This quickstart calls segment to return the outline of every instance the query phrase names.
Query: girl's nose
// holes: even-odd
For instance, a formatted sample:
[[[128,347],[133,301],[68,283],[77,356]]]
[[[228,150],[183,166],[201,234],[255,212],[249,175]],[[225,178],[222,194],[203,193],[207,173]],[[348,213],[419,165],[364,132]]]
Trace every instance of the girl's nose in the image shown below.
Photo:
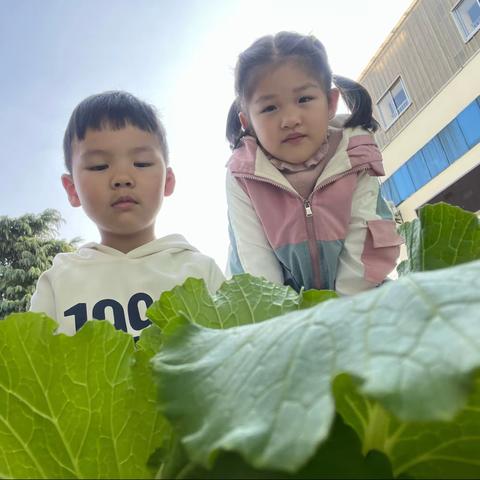
[[[281,128],[284,129],[289,129],[294,128],[299,125],[300,125],[301,121],[300,116],[297,111],[286,111],[281,120]]]

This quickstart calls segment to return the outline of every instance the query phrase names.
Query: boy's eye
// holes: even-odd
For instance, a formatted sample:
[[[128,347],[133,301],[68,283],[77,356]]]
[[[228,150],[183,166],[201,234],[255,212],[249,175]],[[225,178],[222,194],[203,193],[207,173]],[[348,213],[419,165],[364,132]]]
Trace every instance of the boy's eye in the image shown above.
[[[137,167],[142,168],[148,167],[154,164],[151,162],[136,162],[133,164]]]
[[[88,167],[87,166],[87,170],[92,171],[100,171],[104,170],[108,168],[108,165],[104,165],[106,164],[102,165],[96,165]]]
[[[314,97],[310,96],[303,96],[299,98],[299,103],[306,103],[314,99]]]
[[[275,105],[268,105],[262,109],[260,113],[264,113],[271,112],[275,110],[277,110],[276,109]]]

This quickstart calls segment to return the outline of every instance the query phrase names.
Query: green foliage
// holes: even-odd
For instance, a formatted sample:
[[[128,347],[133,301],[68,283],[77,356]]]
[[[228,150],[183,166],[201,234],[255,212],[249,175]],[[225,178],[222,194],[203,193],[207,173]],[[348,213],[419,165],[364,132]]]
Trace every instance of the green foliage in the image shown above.
[[[398,271],[401,275],[412,272],[431,270],[457,265],[470,261],[480,259],[480,221],[475,214],[445,203],[424,206],[419,213],[419,218],[404,224],[400,227],[400,233],[404,236],[407,248],[408,258],[398,266]]]
[[[183,467],[176,478],[207,479],[345,479],[384,479],[393,478],[390,462],[384,454],[376,451],[369,452],[366,456],[362,452],[361,443],[355,432],[345,424],[341,416],[336,415],[329,437],[317,450],[312,458],[297,472],[289,474],[278,470],[259,470],[254,468],[237,454],[229,452],[221,452],[215,460],[214,466],[209,470],[190,462],[185,465],[187,458],[186,454],[183,458]],[[175,469],[162,472],[162,478],[174,478]]]
[[[28,309],[30,298],[34,291],[37,280],[41,273],[49,268],[56,253],[73,251],[78,239],[68,242],[54,238],[58,227],[62,221],[60,214],[55,210],[49,209],[38,215],[29,214],[16,218],[12,218],[5,216],[0,217],[0,319],[13,312],[20,312]]]
[[[144,330],[135,348],[133,340],[104,321],[89,322],[73,337],[53,334],[55,323],[41,314],[13,314],[0,323],[0,478],[281,478],[480,478],[480,418],[480,261],[466,262],[465,250],[478,251],[480,241],[461,210],[442,217],[445,207],[440,205],[421,217],[411,247],[419,256],[414,268],[433,270],[411,273],[363,294],[335,300],[333,292],[297,292],[245,274],[227,281],[215,295],[209,295],[202,280],[192,279],[162,295],[147,311],[154,325]],[[461,265],[438,270],[436,256]],[[429,237],[439,216],[449,225],[440,225],[441,236]],[[463,225],[465,242],[455,240],[459,225]]]
[[[184,314],[195,323],[211,328],[225,328],[258,322],[278,316],[284,313],[310,307],[326,300],[338,297],[334,291],[318,291],[314,290],[302,291],[299,296],[292,288],[267,282],[260,278],[255,278],[248,274],[242,274],[224,282],[215,295],[211,296],[202,280],[190,278],[182,285],[162,294],[159,300],[151,305],[147,312],[148,317],[159,327],[163,328],[172,320]]]
[[[75,336],[53,335],[56,325],[54,321],[39,313],[13,314],[0,322],[0,478],[143,478],[152,476],[146,465],[150,453],[162,444],[165,433],[169,430],[156,405],[155,392],[147,356],[141,351],[135,351],[133,338],[113,328],[108,322],[90,321]]]
[[[453,462],[459,472],[480,471],[471,454],[480,450],[480,435],[469,434],[478,426],[479,396],[469,397],[473,384],[471,373],[480,367],[480,323],[475,321],[480,310],[480,262],[476,261],[449,269],[412,274],[361,295],[322,303],[313,308],[284,314],[264,322],[234,327],[227,330],[206,328],[198,325],[183,311],[184,318],[172,319],[164,329],[162,350],[153,358],[162,409],[181,439],[192,462],[211,469],[219,451],[236,451],[254,468],[294,473],[299,471],[329,437],[336,413],[336,400],[332,392],[332,384],[339,375],[348,374],[354,388],[353,392],[380,405],[373,414],[359,416],[366,426],[361,441],[367,453],[372,447],[388,455],[396,473],[410,475],[412,466],[418,462],[420,476],[438,476],[438,463],[426,461],[433,450],[438,452],[438,461]],[[344,408],[344,421],[354,427],[360,420]],[[464,421],[445,428],[441,422],[452,422],[461,410]],[[388,417],[395,427],[389,436],[383,434]],[[432,430],[422,430],[433,423]],[[473,427],[465,430],[469,420]],[[250,291],[243,289],[244,298]]]
[[[466,405],[458,411],[451,421],[401,421],[378,402],[359,393],[353,384],[352,379],[345,375],[336,378],[334,385],[334,391],[337,411],[356,432],[362,443],[364,453],[372,450],[381,451],[391,460],[394,476],[407,476],[413,478],[480,478],[480,464],[477,453],[480,449],[480,375],[478,371],[473,376],[473,382],[466,381],[461,387],[468,395]]]

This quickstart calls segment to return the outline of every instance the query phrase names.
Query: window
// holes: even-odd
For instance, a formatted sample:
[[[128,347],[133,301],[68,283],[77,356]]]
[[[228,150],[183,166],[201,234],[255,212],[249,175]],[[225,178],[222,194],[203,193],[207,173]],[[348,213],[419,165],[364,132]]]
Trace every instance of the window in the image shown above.
[[[421,150],[420,150],[407,161],[407,168],[416,190],[418,190],[424,185],[430,181],[432,177],[428,168]]]
[[[457,119],[455,119],[439,132],[437,136],[439,139],[449,162],[452,163],[466,153],[469,149],[464,136],[461,130]]]
[[[480,102],[478,97],[477,100],[473,102],[462,111],[457,117],[458,123],[467,143],[469,148],[473,148],[476,144],[480,142]]]
[[[438,175],[480,142],[480,97],[477,97],[448,124],[381,184],[382,193],[386,199],[390,200],[397,206],[425,185],[433,178]]]
[[[480,0],[462,0],[451,10],[458,28],[463,37],[464,41],[468,41],[480,28]]]
[[[411,103],[411,102],[401,78],[399,77],[385,94],[379,101],[377,105],[384,128],[387,129],[393,124],[400,115]]]
[[[396,206],[401,203],[401,200],[395,185],[392,180],[393,180],[391,176],[390,178],[384,181],[381,186],[382,193],[385,199],[391,201]]]
[[[421,150],[426,163],[428,169],[432,178],[436,176],[444,170],[449,167],[449,162],[446,153],[438,136],[437,135],[429,141]]]
[[[416,190],[406,164],[404,164],[391,176],[392,182],[398,192],[399,196],[401,202],[413,194]]]

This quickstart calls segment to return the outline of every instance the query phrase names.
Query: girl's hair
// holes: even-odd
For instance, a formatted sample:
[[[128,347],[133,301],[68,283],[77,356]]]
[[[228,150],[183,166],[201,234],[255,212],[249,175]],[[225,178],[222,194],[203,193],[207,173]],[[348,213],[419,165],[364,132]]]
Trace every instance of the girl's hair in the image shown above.
[[[241,138],[251,132],[243,131],[238,115],[241,110],[246,111],[245,106],[253,94],[256,82],[261,74],[264,67],[280,64],[287,60],[295,60],[301,63],[320,83],[328,96],[333,81],[351,112],[343,127],[353,127],[360,126],[367,130],[376,131],[379,125],[372,115],[372,100],[367,90],[358,83],[350,79],[332,74],[324,46],[317,38],[311,35],[303,35],[292,32],[280,32],[275,35],[269,35],[259,38],[248,48],[240,54],[235,69],[235,90],[236,98],[229,110],[227,119],[226,136],[233,150],[237,147]]]

